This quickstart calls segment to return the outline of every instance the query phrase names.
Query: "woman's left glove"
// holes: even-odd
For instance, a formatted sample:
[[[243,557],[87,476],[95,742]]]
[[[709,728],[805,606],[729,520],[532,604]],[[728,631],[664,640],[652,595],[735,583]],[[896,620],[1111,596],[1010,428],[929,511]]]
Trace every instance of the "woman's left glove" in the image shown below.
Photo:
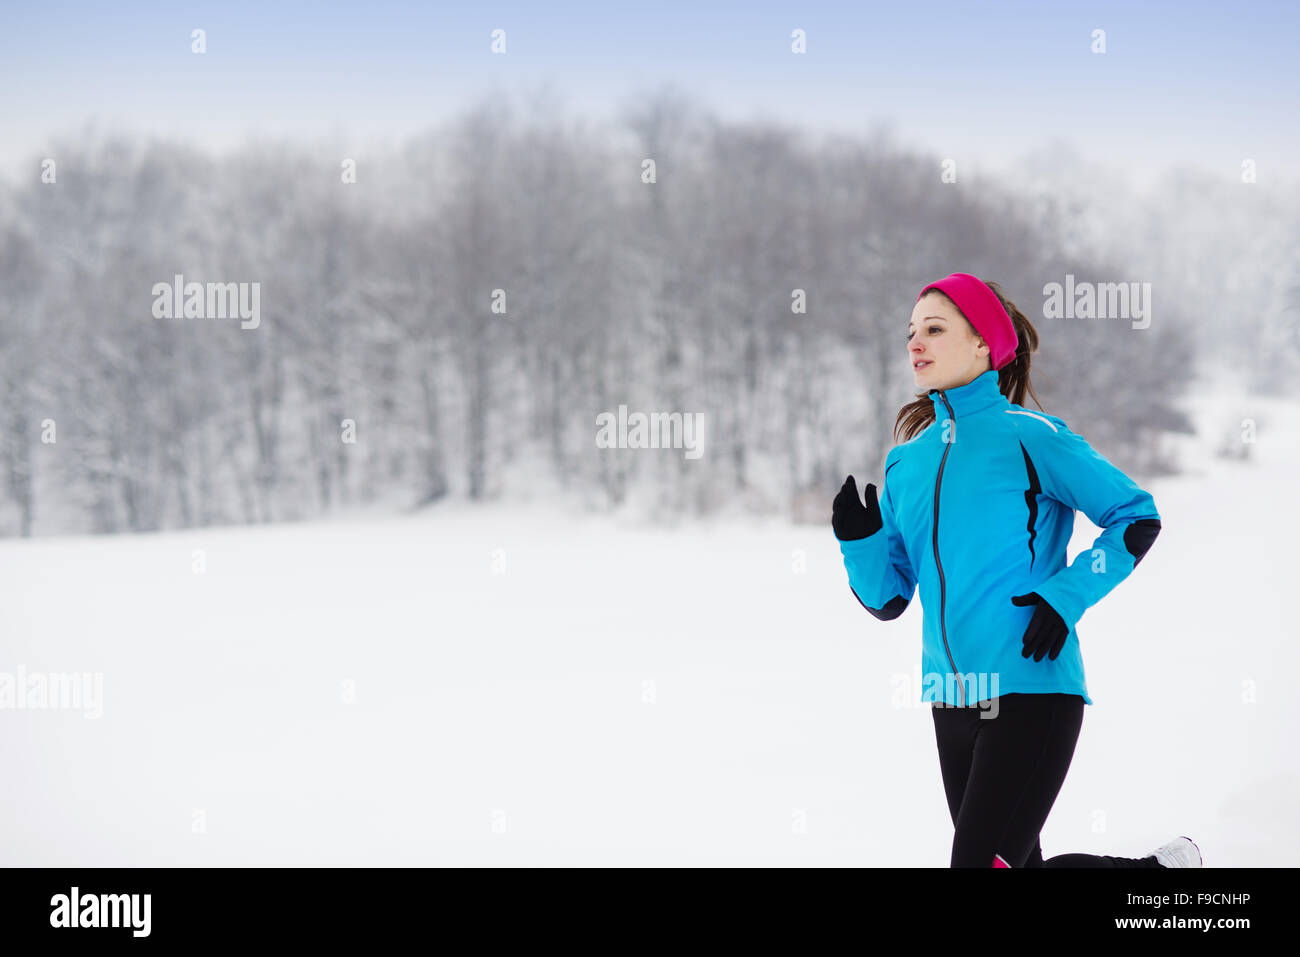
[[[1046,653],[1050,660],[1055,660],[1063,647],[1068,635],[1068,627],[1057,611],[1034,591],[1023,595],[1013,596],[1010,601],[1017,606],[1036,605],[1035,611],[1023,637],[1022,657],[1028,658],[1032,654],[1035,661],[1040,661]]]

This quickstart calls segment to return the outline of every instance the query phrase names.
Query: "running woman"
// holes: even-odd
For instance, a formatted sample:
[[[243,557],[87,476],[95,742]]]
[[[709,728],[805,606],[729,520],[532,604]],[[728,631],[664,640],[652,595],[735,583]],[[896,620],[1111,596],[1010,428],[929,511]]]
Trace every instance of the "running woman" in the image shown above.
[[[1140,859],[1067,853],[1044,860],[1038,838],[1072,760],[1088,697],[1076,624],[1085,611],[1132,573],[1162,527],[1153,499],[1057,417],[1021,406],[1026,391],[1042,409],[1029,382],[1030,357],[1038,345],[1037,331],[995,283],[956,272],[921,290],[908,325],[907,346],[919,395],[896,417],[895,444],[885,458],[882,495],[868,483],[863,504],[851,474],[834,500],[832,522],[854,595],[872,615],[883,622],[900,616],[919,587],[923,611],[922,700],[931,702],[941,773],[953,825],[951,867],[1200,867],[1199,848],[1182,836]],[[1089,549],[1065,564],[1077,508],[1104,530]]]

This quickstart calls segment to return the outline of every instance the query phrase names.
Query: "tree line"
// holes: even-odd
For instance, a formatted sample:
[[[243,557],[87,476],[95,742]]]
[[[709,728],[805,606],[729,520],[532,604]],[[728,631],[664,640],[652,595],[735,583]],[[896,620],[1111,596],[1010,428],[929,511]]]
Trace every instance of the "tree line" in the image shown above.
[[[1011,187],[985,180],[943,182],[941,159],[910,152],[881,135],[810,142],[797,131],[767,124],[725,123],[669,95],[628,109],[617,125],[601,127],[488,102],[397,148],[342,155],[304,143],[255,142],[221,157],[181,144],[123,136],[66,140],[30,161],[31,177],[0,189],[0,386],[3,390],[0,531],[6,535],[130,531],[303,519],[363,503],[399,508],[558,489],[591,509],[641,508],[658,517],[706,514],[729,506],[820,521],[846,471],[879,469],[899,407],[915,396],[905,354],[905,327],[919,288],[955,269],[997,280],[1037,326],[1043,341],[1033,369],[1038,396],[1120,466],[1140,474],[1170,470],[1158,437],[1189,426],[1176,407],[1194,345],[1169,312],[1143,331],[1121,323],[1042,319],[1042,286],[1069,275],[1102,282],[1131,279],[1118,264],[1071,253],[1068,213],[1046,196],[1028,203]],[[597,417],[623,406],[642,412],[702,413],[707,424],[704,454],[597,447]],[[179,277],[200,283],[257,285],[260,319],[155,315],[156,287]]]

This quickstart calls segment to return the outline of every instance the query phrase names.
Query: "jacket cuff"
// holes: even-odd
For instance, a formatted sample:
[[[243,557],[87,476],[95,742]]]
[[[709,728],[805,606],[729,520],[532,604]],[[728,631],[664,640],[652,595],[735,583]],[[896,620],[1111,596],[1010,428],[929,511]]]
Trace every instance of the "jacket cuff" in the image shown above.
[[[846,540],[836,539],[843,555],[857,557],[867,553],[874,548],[879,541],[885,540],[881,529],[861,539]]]

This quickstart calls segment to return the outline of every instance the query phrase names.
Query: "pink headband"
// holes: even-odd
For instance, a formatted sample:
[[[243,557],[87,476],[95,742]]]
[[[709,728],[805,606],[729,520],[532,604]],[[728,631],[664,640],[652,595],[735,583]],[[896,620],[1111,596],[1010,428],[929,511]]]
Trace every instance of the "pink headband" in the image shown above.
[[[973,275],[959,272],[927,285],[918,296],[918,301],[929,289],[938,289],[948,295],[990,348],[991,367],[998,371],[1014,358],[1018,343],[1018,338],[1011,319],[995,293],[981,280]]]

